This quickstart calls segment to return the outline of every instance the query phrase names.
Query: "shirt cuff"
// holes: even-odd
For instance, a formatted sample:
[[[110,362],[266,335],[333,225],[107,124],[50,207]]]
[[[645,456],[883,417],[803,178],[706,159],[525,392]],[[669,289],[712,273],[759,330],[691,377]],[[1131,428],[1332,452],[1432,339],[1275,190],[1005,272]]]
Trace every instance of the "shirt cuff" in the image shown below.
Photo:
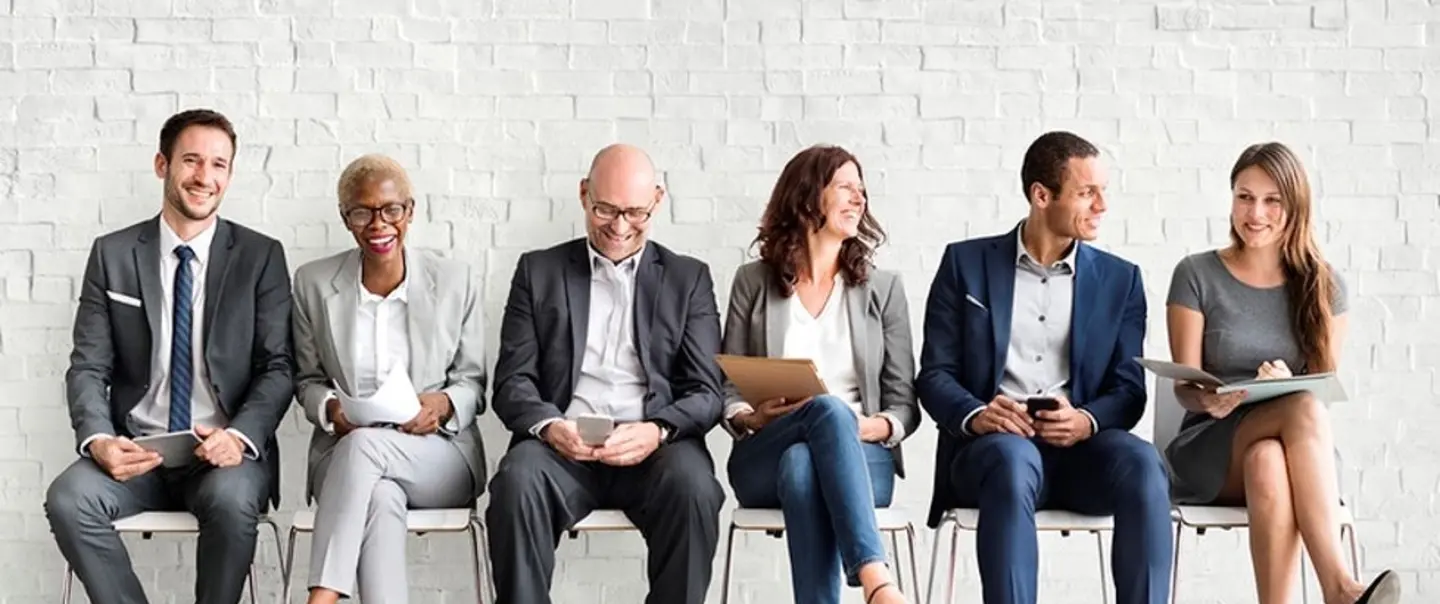
[[[961,434],[964,436],[974,436],[970,429],[970,424],[973,418],[983,411],[985,407],[981,406],[965,416],[961,424]]]
[[[738,401],[728,404],[725,408],[723,414],[723,427],[736,439],[742,439],[750,435],[750,431],[734,423],[733,419],[742,413],[754,411],[753,406],[744,401]]]
[[[1092,428],[1092,436],[1097,435],[1099,430],[1098,423],[1094,416],[1087,410],[1083,409],[1078,410],[1085,415],[1090,421]]]
[[[103,438],[114,438],[111,434],[100,433],[90,436],[81,442],[79,448],[79,455],[84,458],[90,458],[91,456],[88,450],[88,446],[94,441]]]
[[[546,426],[558,421],[562,421],[563,418],[557,418],[549,418],[541,421],[534,425],[529,431],[533,437],[543,440],[542,433]]]
[[[333,422],[329,416],[329,401],[333,399],[338,400],[338,393],[334,390],[329,390],[323,400],[318,414],[320,421],[320,428],[331,435],[335,435],[335,430]]]
[[[899,445],[906,436],[905,429],[899,418],[892,414],[887,412],[881,412],[876,415],[883,418],[889,422],[891,429],[891,434],[889,438],[881,443],[885,448],[893,448]]]
[[[246,448],[245,456],[251,460],[259,460],[259,451],[251,440],[238,430],[233,428],[227,428],[227,432],[236,436],[243,442]]]

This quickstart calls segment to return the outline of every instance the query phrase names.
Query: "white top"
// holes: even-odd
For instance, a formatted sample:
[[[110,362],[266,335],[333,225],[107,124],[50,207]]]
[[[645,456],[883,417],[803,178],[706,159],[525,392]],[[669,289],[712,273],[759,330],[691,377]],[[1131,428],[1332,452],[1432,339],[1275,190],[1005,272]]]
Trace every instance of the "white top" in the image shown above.
[[[791,295],[786,303],[790,316],[785,332],[780,356],[784,358],[809,359],[813,361],[829,393],[847,403],[857,414],[861,413],[860,379],[855,364],[843,279],[837,274],[834,286],[818,316],[811,316],[798,295]]]
[[[381,379],[398,363],[408,374],[410,357],[408,337],[408,281],[403,281],[387,296],[381,296],[368,291],[364,286],[362,277],[357,276],[359,301],[354,328],[355,339],[354,364],[355,372],[354,397],[367,397],[373,395],[380,385]]]

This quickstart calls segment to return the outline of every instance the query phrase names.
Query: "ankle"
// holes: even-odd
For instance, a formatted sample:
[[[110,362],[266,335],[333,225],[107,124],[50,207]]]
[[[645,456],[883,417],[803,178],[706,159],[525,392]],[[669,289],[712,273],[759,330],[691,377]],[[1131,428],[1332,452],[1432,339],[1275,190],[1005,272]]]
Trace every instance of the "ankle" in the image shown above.
[[[892,581],[891,574],[887,565],[879,561],[866,564],[861,567],[857,573],[857,577],[863,590],[867,594],[872,590],[879,586]]]

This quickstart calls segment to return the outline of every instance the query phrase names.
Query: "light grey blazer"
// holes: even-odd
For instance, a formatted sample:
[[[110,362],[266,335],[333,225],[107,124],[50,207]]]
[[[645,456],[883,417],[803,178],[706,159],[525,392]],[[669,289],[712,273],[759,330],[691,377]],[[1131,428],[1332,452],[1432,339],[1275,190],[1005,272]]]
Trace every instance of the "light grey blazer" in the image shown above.
[[[482,297],[478,281],[465,262],[443,258],[430,251],[405,248],[410,361],[408,374],[419,392],[444,391],[454,407],[453,419],[440,429],[463,454],[471,470],[476,497],[484,490],[486,469],[481,438],[475,418],[485,410],[485,381]],[[307,500],[315,493],[314,470],[339,440],[321,428],[320,417],[333,381],[347,392],[354,392],[353,331],[359,300],[360,250],[354,249],[304,264],[295,274],[293,325],[296,366],[297,400],[314,427],[309,452],[307,479]]]
[[[884,411],[894,415],[904,427],[906,439],[918,429],[921,417],[913,387],[915,364],[907,300],[901,279],[895,272],[873,269],[864,285],[845,285],[855,365],[860,378],[861,410],[868,417]],[[773,280],[770,267],[762,262],[756,261],[741,266],[733,279],[721,350],[728,355],[767,356],[782,349],[788,321],[787,298]],[[733,384],[725,380],[726,407],[742,400]],[[904,478],[904,467],[901,446],[893,448],[896,475]],[[733,435],[738,436],[729,421],[721,421],[722,426]]]

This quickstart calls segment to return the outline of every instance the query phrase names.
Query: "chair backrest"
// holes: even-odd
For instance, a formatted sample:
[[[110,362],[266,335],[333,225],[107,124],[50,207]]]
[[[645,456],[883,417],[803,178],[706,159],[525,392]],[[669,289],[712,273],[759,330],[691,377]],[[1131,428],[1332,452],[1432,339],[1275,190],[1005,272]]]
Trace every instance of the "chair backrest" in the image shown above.
[[[1155,384],[1153,442],[1156,448],[1163,453],[1170,443],[1177,435],[1185,415],[1185,410],[1180,404],[1174,392],[1174,381],[1168,378],[1157,378]]]

